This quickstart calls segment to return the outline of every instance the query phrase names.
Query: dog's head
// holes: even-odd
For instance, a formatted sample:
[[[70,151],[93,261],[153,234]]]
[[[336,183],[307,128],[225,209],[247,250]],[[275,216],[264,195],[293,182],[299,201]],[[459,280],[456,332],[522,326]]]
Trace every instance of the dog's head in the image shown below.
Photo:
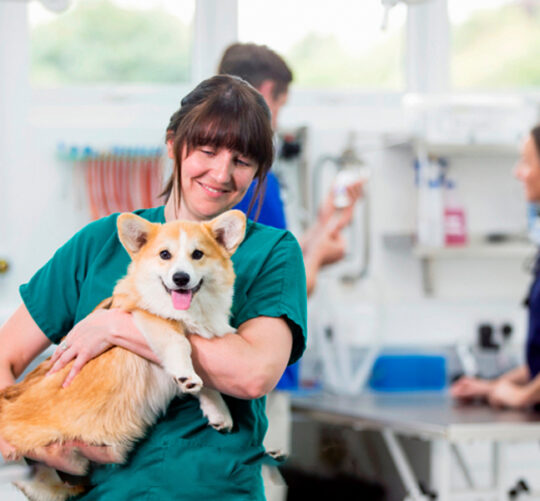
[[[182,318],[181,313],[203,300],[207,307],[212,307],[213,299],[223,295],[231,298],[235,278],[230,257],[236,250],[244,238],[246,223],[245,214],[236,210],[230,210],[208,222],[199,223],[187,221],[179,221],[163,224],[152,223],[131,213],[120,214],[117,224],[119,239],[133,260],[128,271],[128,276],[136,288],[145,308],[159,315],[170,318]]]

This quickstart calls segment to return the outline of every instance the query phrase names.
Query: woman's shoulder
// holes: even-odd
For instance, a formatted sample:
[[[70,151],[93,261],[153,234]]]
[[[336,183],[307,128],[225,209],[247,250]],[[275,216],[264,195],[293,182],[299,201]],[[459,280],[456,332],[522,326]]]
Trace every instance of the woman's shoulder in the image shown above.
[[[298,243],[294,235],[289,230],[277,228],[248,220],[247,222],[245,239],[244,239],[243,244],[252,245],[274,246],[278,244],[296,246]]]
[[[232,257],[237,275],[244,274],[249,277],[253,277],[265,269],[275,269],[284,270],[291,267],[296,270],[303,271],[303,261],[301,248],[293,234],[289,230],[278,229],[258,223],[248,221],[244,240]]]

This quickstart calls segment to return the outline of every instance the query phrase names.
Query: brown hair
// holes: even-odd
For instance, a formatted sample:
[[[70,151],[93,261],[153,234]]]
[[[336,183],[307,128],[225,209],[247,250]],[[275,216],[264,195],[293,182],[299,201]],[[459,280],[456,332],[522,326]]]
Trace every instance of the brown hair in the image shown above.
[[[266,185],[266,176],[272,165],[274,156],[273,135],[271,124],[271,113],[263,97],[247,82],[237,77],[225,75],[218,75],[203,81],[181,101],[181,107],[171,117],[166,134],[166,141],[173,140],[175,166],[174,170],[162,194],[168,201],[176,182],[177,194],[181,195],[181,163],[184,147],[188,156],[198,146],[211,146],[217,149],[226,148],[249,158],[255,162],[257,166],[255,177],[257,185],[249,206],[248,215],[252,211],[255,201],[259,198],[255,219],[259,215]]]
[[[231,45],[225,50],[218,68],[218,73],[239,76],[258,89],[265,80],[270,80],[275,82],[273,97],[276,98],[282,93],[287,91],[289,85],[293,79],[293,75],[291,70],[282,57],[265,45],[258,45],[251,43],[236,43]]]
[[[540,124],[538,124],[532,129],[530,133],[533,139],[536,149],[537,155],[540,156]]]

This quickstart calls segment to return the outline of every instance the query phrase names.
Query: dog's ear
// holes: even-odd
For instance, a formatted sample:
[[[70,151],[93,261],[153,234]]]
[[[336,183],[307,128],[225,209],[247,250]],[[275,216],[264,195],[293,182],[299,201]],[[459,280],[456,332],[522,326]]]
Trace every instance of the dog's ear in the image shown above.
[[[206,224],[216,241],[227,251],[229,255],[232,255],[236,250],[245,237],[246,219],[244,213],[238,210],[230,210],[215,218]]]
[[[131,256],[137,253],[148,241],[154,229],[155,225],[143,218],[131,213],[124,213],[118,216],[117,225],[119,238],[122,244],[130,255]]]

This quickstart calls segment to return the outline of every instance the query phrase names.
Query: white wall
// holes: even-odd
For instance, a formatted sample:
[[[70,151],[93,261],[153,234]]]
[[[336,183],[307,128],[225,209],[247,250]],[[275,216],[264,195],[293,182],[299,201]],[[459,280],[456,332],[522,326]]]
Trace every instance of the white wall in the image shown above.
[[[4,140],[0,154],[2,179],[0,204],[4,215],[0,245],[13,265],[9,274],[0,277],[0,308],[12,308],[18,301],[17,287],[51,256],[54,250],[89,220],[79,180],[70,165],[55,158],[58,143],[99,146],[124,145],[160,145],[168,119],[188,89],[183,87],[156,89],[142,88],[127,91],[109,88],[59,91],[28,91],[27,69],[15,50],[27,51],[27,46],[16,42],[21,36],[19,27],[26,26],[22,5],[15,2],[1,2],[0,20],[12,30],[12,48],[1,53],[2,74],[12,75],[13,80],[1,79],[0,114]],[[522,311],[518,305],[526,289],[528,278],[519,259],[439,261],[433,267],[436,299],[427,299],[423,294],[420,262],[408,248],[393,250],[384,245],[384,234],[414,233],[416,209],[412,151],[406,148],[375,150],[370,148],[365,157],[373,168],[370,190],[372,209],[372,270],[367,280],[350,289],[337,286],[331,272],[322,277],[318,295],[324,302],[325,288],[333,287],[337,311],[355,312],[362,303],[375,304],[384,311],[384,339],[411,342],[436,339],[442,343],[452,342],[466,331],[472,333],[477,319],[507,318],[522,326]],[[338,155],[345,147],[349,131],[356,130],[360,145],[380,142],[380,134],[407,134],[410,122],[400,107],[401,95],[339,93],[297,92],[293,90],[289,104],[280,116],[283,128],[309,125],[308,155],[312,166],[322,154]],[[479,233],[490,231],[519,231],[525,228],[525,209],[519,185],[510,176],[511,159],[505,157],[482,164],[476,159],[459,159],[452,163],[451,172],[457,178],[467,207],[470,230]],[[348,330],[353,343],[368,336]],[[14,18],[7,9],[18,9]]]

